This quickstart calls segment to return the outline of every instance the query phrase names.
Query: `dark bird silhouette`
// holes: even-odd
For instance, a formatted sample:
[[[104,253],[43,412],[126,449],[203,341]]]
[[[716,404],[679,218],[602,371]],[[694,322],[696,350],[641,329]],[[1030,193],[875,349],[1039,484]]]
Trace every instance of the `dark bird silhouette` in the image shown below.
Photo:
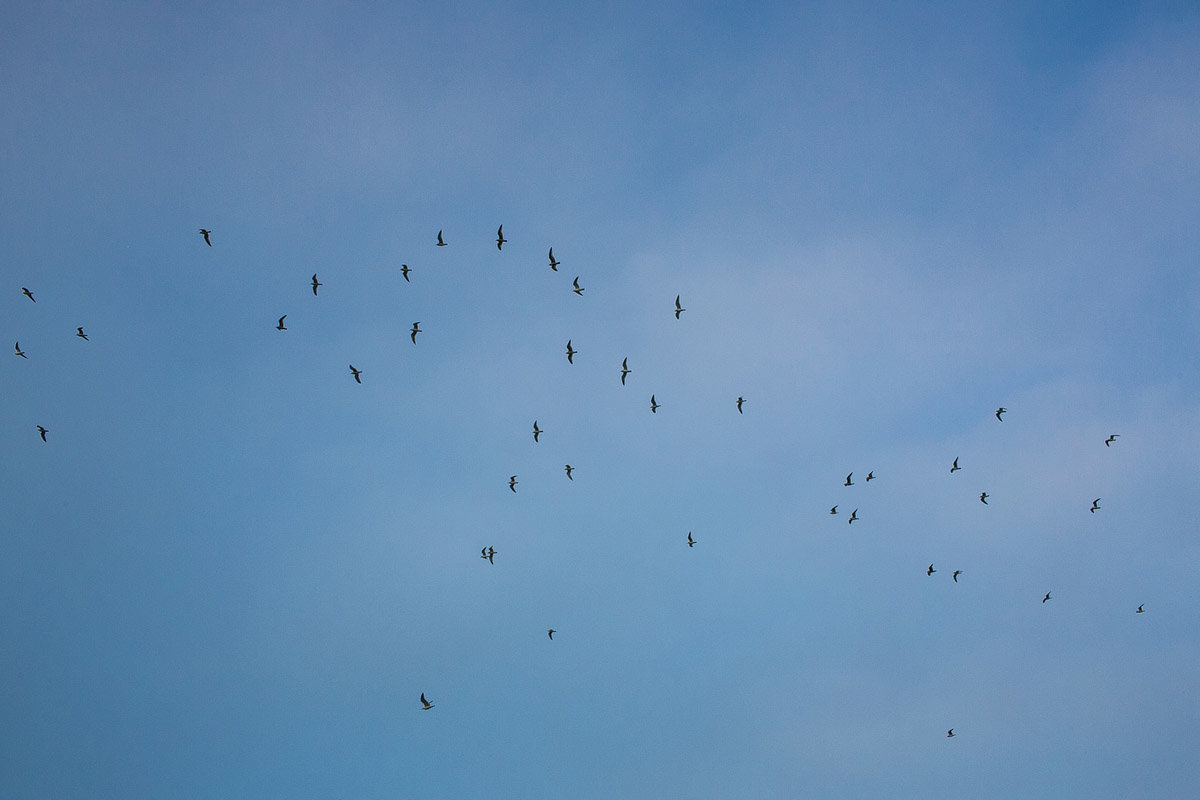
[[[991,496],[987,492],[982,492],[979,499],[983,504],[987,504],[987,497]]]
[[[1139,614],[1144,613],[1144,604],[1140,604],[1142,605],[1139,605],[1136,612],[1134,612]]]
[[[627,366],[627,357],[623,359],[621,373],[621,382],[623,386],[626,384],[626,377],[631,371]]]
[[[416,337],[417,333],[422,332],[419,328],[420,322],[414,322],[412,328],[410,332],[410,336],[413,344],[417,343],[416,342]]]
[[[931,576],[933,573],[937,571],[938,570],[935,570],[933,565],[932,563],[928,566],[927,571],[927,576]]]
[[[30,299],[31,301],[37,303],[31,292],[26,288],[22,286],[22,293]]]
[[[1099,504],[1100,498],[1096,498],[1093,502],[1089,512],[1093,513],[1100,508]]]
[[[362,373],[362,371],[355,368],[351,363],[349,366],[354,378],[357,383],[361,384],[360,376]]]
[[[503,237],[503,227],[501,224],[498,229],[497,236],[497,248],[502,251],[502,245],[508,241],[508,240]]]
[[[410,282],[409,275],[412,270],[407,264],[402,264],[402,276],[406,282]]]
[[[88,336],[83,331],[82,327],[77,327],[77,331],[76,336],[85,340],[88,340]]]
[[[199,229],[199,232],[203,237],[207,245],[211,247],[210,235],[211,231],[206,229]]]
[[[1118,434],[1113,434],[1108,437],[1105,442],[1106,447],[1110,446],[1119,436]]]
[[[947,738],[951,738],[955,736],[953,729],[952,728],[947,731]]]
[[[573,292],[581,296],[584,290],[583,288],[579,286],[579,277],[575,276],[573,283]]]
[[[533,436],[535,443],[539,441],[539,436],[543,431],[538,426],[537,420],[534,421],[533,428]]]
[[[317,274],[312,275],[311,283],[312,289],[314,296],[318,296],[318,287],[323,285],[318,279]]]
[[[443,239],[442,232],[440,229],[437,236],[437,246],[441,247],[442,246],[447,246]]]
[[[41,438],[43,442],[47,442],[46,435],[48,430],[40,425],[35,426],[39,432]]]
[[[869,472],[865,479],[865,482],[868,482],[876,478],[875,477],[872,470],[871,472]]]
[[[420,700],[423,706],[422,710],[428,710],[434,708],[434,704],[430,703],[426,698],[424,694],[425,693],[421,693]]]
[[[952,578],[955,583],[957,583],[957,579],[958,575],[962,574],[964,572],[961,570],[955,570],[952,574]]]
[[[27,358],[27,356],[24,351],[21,350],[19,346],[19,340],[15,344],[15,355],[20,357]]]
[[[838,506],[836,505],[835,505],[830,509],[829,514],[832,515],[836,515]]]
[[[651,401],[651,409],[652,413],[656,413],[658,408],[662,406],[656,402],[655,395],[652,394]]]
[[[851,516],[848,519],[848,524],[849,524],[858,519],[857,514],[857,509],[853,509]]]
[[[688,537],[688,546],[693,547],[696,542],[693,538],[691,533],[689,530]]]
[[[680,297],[678,294],[675,300],[675,309],[674,313],[677,320],[679,319],[682,312],[687,310],[681,306],[680,301]]]
[[[574,468],[570,464],[566,464],[564,469],[569,480],[573,480],[572,473]]]
[[[287,315],[285,314],[279,318],[276,329],[280,331],[284,331],[288,329],[284,325],[284,320]]]
[[[1043,604],[1047,602],[1051,597],[1051,593],[1047,592],[1042,600]]]
[[[744,398],[741,396],[739,396],[736,401],[737,411],[738,409],[739,414],[743,414],[743,410]]]
[[[548,254],[549,260],[549,265],[552,270],[556,271],[561,262],[557,261],[554,256],[553,252],[553,248],[551,247]]]
[[[958,456],[954,460],[950,469],[950,474],[961,469],[961,468],[958,464]]]
[[[548,636],[551,641],[553,639],[553,635],[556,631],[556,629],[551,628],[549,629],[548,630]]]
[[[996,410],[995,415],[998,420],[1002,422],[1002,414],[1007,412],[1007,408],[1001,407]]]
[[[569,363],[573,364],[573,356],[580,351],[573,349],[571,340],[568,340],[566,353]]]
[[[518,483],[516,474],[510,477],[509,483],[509,487],[512,492],[516,493],[515,487]]]
[[[496,551],[492,548],[485,547],[481,549],[481,558],[487,560],[494,565],[494,556]]]
[[[852,481],[851,477],[853,473],[849,473],[846,477],[845,481],[843,485],[847,487],[854,485]]]

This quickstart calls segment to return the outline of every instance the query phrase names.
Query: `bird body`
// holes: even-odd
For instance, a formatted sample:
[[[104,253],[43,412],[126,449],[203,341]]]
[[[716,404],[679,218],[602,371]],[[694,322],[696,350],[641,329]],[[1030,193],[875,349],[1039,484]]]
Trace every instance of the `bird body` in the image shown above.
[[[77,331],[76,336],[85,340],[85,342],[88,338],[82,327],[77,327]]]
[[[656,413],[658,408],[662,406],[656,402],[655,395],[652,394],[651,401],[651,409],[652,413]]]
[[[692,534],[689,530],[688,537],[687,539],[689,547],[693,547],[696,542],[693,538]]]
[[[1100,508],[1099,504],[1100,498],[1096,498],[1093,502],[1089,512],[1093,513]]]
[[[434,708],[434,704],[430,703],[425,697],[424,693],[421,693],[420,698],[423,707],[422,710],[429,710]]]
[[[548,636],[551,641],[553,639],[553,635],[556,631],[556,629],[551,628],[549,629],[548,630]]]
[[[552,270],[556,271],[561,262],[555,260],[553,252],[553,248],[551,247],[548,254],[549,260],[549,265]]]
[[[580,351],[573,349],[572,344],[572,340],[568,340],[566,352],[567,357],[569,363],[573,364],[573,356]]]
[[[440,229],[437,236],[437,246],[441,247],[446,245],[443,239],[442,232]]]
[[[284,325],[284,321],[287,315],[285,314],[279,318],[276,329],[280,331],[284,331],[288,329]]]
[[[851,477],[853,473],[851,472],[846,476],[845,481],[843,485],[847,487],[854,485]]]
[[[407,264],[403,264],[401,269],[403,278],[407,282],[411,282],[409,278],[409,274],[412,270]]]
[[[318,279],[317,274],[313,274],[311,282],[312,289],[314,296],[318,296],[318,287],[323,285]]]
[[[621,382],[624,387],[626,381],[626,377],[631,371],[627,366],[627,357],[623,359],[621,373]]]
[[[573,292],[581,296],[584,290],[583,288],[579,286],[579,276],[575,276],[573,283]]]
[[[836,505],[835,505],[830,509],[829,514],[832,515],[836,515],[838,506]]]
[[[1051,593],[1047,592],[1042,600],[1043,604],[1047,602],[1051,597]]]
[[[675,300],[675,309],[674,313],[677,320],[680,319],[680,314],[687,310],[681,306],[680,300],[680,296],[678,294]]]
[[[950,469],[950,474],[961,469],[961,468],[958,464],[958,456],[954,460]]]
[[[1106,447],[1110,446],[1119,436],[1118,434],[1113,434],[1108,437],[1105,442]]]
[[[873,473],[873,471],[870,471],[864,481],[868,482],[874,479],[875,479],[875,477]]]
[[[47,442],[46,435],[49,430],[40,425],[35,426],[39,432],[42,441]]]
[[[420,322],[414,322],[412,327],[410,331],[410,336],[413,344],[417,343],[416,342],[416,337],[419,332],[423,332],[419,329]]]
[[[211,247],[210,235],[211,231],[206,229],[199,229],[199,232],[203,237],[207,245]]]
[[[24,358],[28,358],[24,351],[21,350],[19,346],[19,340],[15,344],[15,355]]]
[[[539,441],[539,436],[543,431],[539,427],[536,419],[533,425],[533,436],[535,443]]]
[[[927,576],[931,576],[931,575],[938,570],[934,570],[934,566],[932,563],[928,566],[927,571]]]
[[[952,728],[947,731],[947,738],[951,738],[955,736],[956,735],[953,730]]]
[[[350,364],[349,367],[353,375],[354,379],[357,383],[361,384],[360,376],[363,372],[360,370],[355,368],[354,365]]]
[[[1144,613],[1144,604],[1140,604],[1142,605],[1139,605],[1136,612],[1134,612],[1139,614]]]
[[[964,572],[961,570],[955,570],[952,574],[952,578],[955,583],[957,583],[957,579],[958,575],[962,574]]]
[[[990,495],[986,492],[981,492],[979,500],[984,504],[988,504],[987,499]]]
[[[849,524],[858,519],[857,514],[857,509],[853,509],[851,516],[848,519],[848,524]]]
[[[26,288],[22,286],[22,293],[30,299],[31,301],[37,303],[31,292]]]
[[[512,492],[516,493],[515,487],[518,483],[516,474],[510,477],[509,483],[509,487]]]
[[[739,396],[736,401],[736,406],[739,414],[743,414],[743,410],[744,398],[741,396]]]
[[[1003,407],[1001,407],[996,410],[995,415],[998,421],[1002,421],[1002,414],[1006,413],[1007,409]]]
[[[502,251],[502,245],[508,241],[503,235],[503,227],[501,224],[498,229],[497,236],[497,248]]]
[[[573,480],[572,473],[574,468],[570,464],[566,464],[564,469],[569,480]]]

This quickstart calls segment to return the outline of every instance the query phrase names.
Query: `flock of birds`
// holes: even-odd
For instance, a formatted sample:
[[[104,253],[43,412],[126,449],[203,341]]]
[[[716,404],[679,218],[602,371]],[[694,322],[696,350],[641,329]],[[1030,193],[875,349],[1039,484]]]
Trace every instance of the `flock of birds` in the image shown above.
[[[481,558],[493,564],[497,551],[492,545],[481,548]],[[622,360],[619,374],[622,387],[631,371],[627,357]],[[574,364],[574,356],[580,352],[573,347],[573,341],[568,339],[565,352],[568,363]],[[677,295],[674,302],[674,316],[677,321],[687,309],[681,304],[681,295]],[[548,253],[548,267],[556,273],[562,262],[556,260],[552,246]],[[350,363],[349,370],[354,381],[361,385],[363,371]],[[497,230],[496,247],[500,251],[507,242],[501,225]],[[413,322],[409,332],[412,343],[416,345],[421,322]],[[324,285],[314,273],[311,278],[311,288],[314,296],[319,296],[318,289]],[[572,280],[572,292],[581,297],[585,290],[579,283],[579,275]],[[435,707],[422,691],[420,695],[421,710],[429,710]],[[211,230],[203,228],[198,230],[207,246],[212,247]],[[534,441],[539,443],[543,430],[534,419],[532,431]],[[507,486],[513,493],[517,493],[518,475],[510,475]],[[737,412],[743,415],[746,401],[743,396],[737,396],[735,403]],[[281,332],[287,331],[285,314],[278,318],[275,328]],[[47,442],[48,429],[37,423],[36,429],[42,441]],[[661,406],[653,393],[650,398],[650,411],[655,414]],[[435,246],[442,247],[448,246],[442,231],[438,230]],[[1002,422],[1008,408],[1000,407],[993,412],[997,421]],[[406,282],[410,282],[411,267],[403,263],[401,273]],[[17,340],[14,346],[15,356],[29,359]],[[854,508],[847,520],[849,525],[861,519],[858,515],[859,508]],[[846,475],[842,485],[849,488],[856,485],[851,472]],[[950,474],[960,471],[959,457],[954,457],[949,470]],[[32,302],[37,302],[30,288],[22,286],[22,293]],[[86,341],[90,340],[81,325],[76,330],[75,336]],[[566,463],[564,470],[568,479],[573,481],[574,466]],[[1105,447],[1111,447],[1120,434],[1111,434],[1104,441]],[[686,541],[688,547],[693,548],[698,542],[689,530]],[[939,572],[931,562],[924,572],[928,578]],[[1093,514],[1100,509],[1100,498],[1095,498],[1089,510]],[[956,569],[950,574],[955,584],[965,570]],[[980,502],[987,506],[990,494],[984,490],[979,496]],[[869,483],[876,479],[874,471],[869,471],[862,482]],[[1048,590],[1041,599],[1043,605],[1053,597]],[[829,509],[829,515],[838,515],[838,503]],[[947,739],[957,736],[951,727],[946,733]],[[548,628],[548,638],[552,641],[556,629]],[[1144,614],[1144,603],[1136,608],[1136,614]]]

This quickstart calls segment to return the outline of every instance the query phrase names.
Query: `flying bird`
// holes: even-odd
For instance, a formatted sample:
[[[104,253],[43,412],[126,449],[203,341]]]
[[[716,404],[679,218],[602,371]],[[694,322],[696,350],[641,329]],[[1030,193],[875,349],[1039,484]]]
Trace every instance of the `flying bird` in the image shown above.
[[[947,738],[951,738],[955,736],[953,729],[952,728],[947,731]]]
[[[494,564],[494,556],[495,552],[494,548],[490,548],[490,553],[488,547],[481,548],[481,558],[489,561],[489,563]]]
[[[548,636],[551,641],[553,639],[553,635],[556,631],[556,629],[551,628],[549,629],[548,630]]]
[[[360,370],[355,368],[351,363],[349,366],[354,378],[357,383],[361,384],[360,376],[363,372]]]
[[[689,547],[693,547],[696,542],[693,538],[691,533],[689,530],[688,537],[688,545]]]
[[[501,224],[498,229],[497,236],[497,248],[502,251],[502,245],[508,241],[503,236],[503,227]]]
[[[1101,498],[1096,498],[1093,502],[1090,510],[1092,514],[1100,507],[1099,502]]]
[[[413,344],[417,343],[416,342],[416,337],[417,333],[422,332],[419,328],[420,322],[414,322],[412,328],[410,332],[410,336]]]
[[[835,505],[830,509],[829,514],[832,515],[836,515],[837,513],[837,505]]]
[[[88,340],[88,336],[83,331],[82,327],[77,327],[77,331],[76,336],[85,340]]]
[[[22,286],[22,293],[30,299],[31,301],[36,303],[32,293],[26,288]]]
[[[987,504],[987,498],[990,495],[986,492],[982,492],[979,499],[983,504]]]
[[[1140,604],[1142,605],[1139,605],[1136,612],[1134,612],[1139,614],[1144,613],[1144,604]]]
[[[553,248],[551,247],[548,254],[549,260],[549,265],[552,270],[556,271],[561,262],[555,260],[553,252]]]
[[[27,358],[25,352],[20,349],[19,344],[19,340],[15,344],[15,355],[25,358]]]
[[[843,485],[847,487],[854,485],[851,479],[852,473],[851,471],[846,477],[845,481]]]
[[[533,436],[536,444],[539,440],[539,436],[543,431],[538,426],[537,420],[534,421],[533,428]]]
[[[569,363],[573,364],[573,357],[578,351],[573,349],[571,340],[568,340],[566,353]]]
[[[47,429],[40,425],[35,426],[39,432],[41,438],[43,442],[46,442],[46,435],[48,431]]]
[[[848,524],[849,524],[858,519],[857,514],[857,509],[853,509],[851,516],[848,519]]]
[[[1051,593],[1047,592],[1042,600],[1043,604],[1047,602],[1051,597]]]
[[[932,563],[928,566],[927,571],[927,576],[931,576],[933,573],[937,571],[938,570],[935,570],[933,565]]]
[[[675,309],[674,313],[677,320],[679,319],[682,312],[687,310],[681,306],[680,301],[680,297],[678,294],[675,300]]]
[[[280,331],[284,331],[288,329],[284,325],[284,320],[287,315],[285,314],[279,318],[278,323],[276,329]]]
[[[739,396],[736,401],[737,409],[740,415],[744,412],[742,408],[745,401],[743,397]]]
[[[1106,447],[1110,446],[1119,436],[1118,434],[1113,434],[1108,437],[1105,442]]]
[[[407,264],[402,264],[402,276],[406,282],[410,282],[409,275],[412,270]]]
[[[323,285],[318,279],[317,274],[313,274],[311,281],[311,285],[314,296],[318,296],[318,287]]]
[[[211,247],[210,235],[211,231],[206,229],[199,229],[199,232],[203,237],[207,245]]]
[[[950,469],[950,474],[961,469],[961,468],[958,464],[958,456],[954,460]]]
[[[515,487],[518,483],[516,474],[510,477],[509,483],[509,487],[512,492],[516,493]]]
[[[564,469],[569,480],[573,481],[572,472],[574,468],[570,464],[566,464]]]
[[[1001,407],[996,410],[995,415],[998,420],[1002,422],[1002,414],[1007,412],[1007,408]]]
[[[868,482],[874,479],[875,477],[873,473],[873,471],[870,471],[864,481]]]
[[[434,704],[430,703],[425,696],[423,692],[420,696],[420,700],[423,705],[422,710],[428,710],[434,708]]]
[[[962,574],[964,572],[961,570],[955,570],[952,574],[952,578],[955,583],[957,583],[957,579],[958,575]]]
[[[442,232],[440,229],[437,236],[437,246],[441,247],[442,246],[446,246],[446,244],[443,240]]]
[[[578,285],[579,278],[580,277],[576,276],[573,282],[573,292],[581,296],[584,290],[583,288]]]
[[[621,373],[621,382],[624,387],[626,381],[626,377],[631,371],[627,366],[627,357],[623,359]]]
[[[652,393],[651,402],[651,409],[652,413],[656,413],[658,408],[661,407],[661,404],[657,404],[655,397]]]

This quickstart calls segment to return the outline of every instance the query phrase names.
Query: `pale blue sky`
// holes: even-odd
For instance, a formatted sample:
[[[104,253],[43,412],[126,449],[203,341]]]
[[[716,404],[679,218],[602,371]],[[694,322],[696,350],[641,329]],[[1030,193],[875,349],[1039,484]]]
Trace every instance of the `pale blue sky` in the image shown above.
[[[1027,3],[975,11],[952,4],[464,4],[267,4],[179,9],[153,4],[10,4],[0,10],[0,329],[28,355],[1,360],[0,749],[5,796],[24,798],[263,798],[1188,797],[1200,783],[1200,549],[1193,501],[1199,479],[1200,15],[1190,4]]]

